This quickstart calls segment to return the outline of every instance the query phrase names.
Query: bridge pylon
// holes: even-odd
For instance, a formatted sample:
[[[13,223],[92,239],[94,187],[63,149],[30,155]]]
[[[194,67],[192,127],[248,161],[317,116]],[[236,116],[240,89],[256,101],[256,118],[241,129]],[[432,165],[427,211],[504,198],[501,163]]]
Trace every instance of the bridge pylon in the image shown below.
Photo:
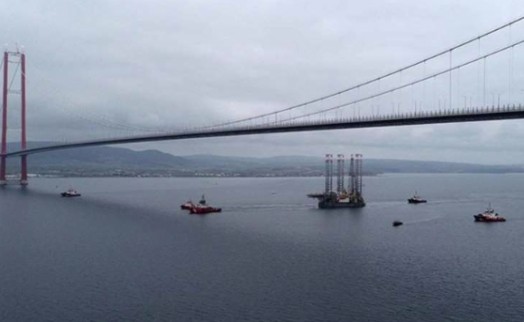
[[[25,53],[17,49],[16,51],[5,51],[3,57],[2,65],[3,77],[2,104],[2,126],[0,162],[0,185],[4,185],[7,184],[6,175],[6,158],[5,154],[7,153],[7,122],[8,94],[10,93],[9,72],[9,63],[19,64],[20,68],[20,91],[12,91],[12,93],[17,93],[21,95],[21,136],[20,138],[21,150],[26,150],[26,89],[25,82],[26,78],[25,57]],[[21,162],[20,185],[28,185],[27,172],[27,155],[21,155]],[[9,61],[11,57],[13,60]]]

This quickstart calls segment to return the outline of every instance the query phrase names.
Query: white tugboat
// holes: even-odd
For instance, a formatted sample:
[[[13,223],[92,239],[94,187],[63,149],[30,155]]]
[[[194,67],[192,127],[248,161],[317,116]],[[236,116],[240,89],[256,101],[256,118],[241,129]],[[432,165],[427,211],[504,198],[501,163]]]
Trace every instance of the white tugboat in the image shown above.
[[[82,195],[76,190],[72,188],[70,188],[66,191],[61,193],[61,196],[64,197],[78,197]]]

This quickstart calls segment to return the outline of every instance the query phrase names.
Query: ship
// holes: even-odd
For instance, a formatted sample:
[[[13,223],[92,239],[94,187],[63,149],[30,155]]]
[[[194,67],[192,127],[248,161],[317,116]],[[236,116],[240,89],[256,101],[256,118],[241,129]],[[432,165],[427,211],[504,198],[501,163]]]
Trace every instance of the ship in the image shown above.
[[[366,204],[362,195],[362,154],[351,155],[349,170],[349,183],[347,189],[344,183],[345,157],[341,154],[337,154],[337,173],[336,190],[333,189],[333,154],[326,154],[325,164],[326,168],[325,175],[325,190],[321,193],[312,193],[307,195],[308,197],[318,199],[318,207],[321,209],[346,208],[360,208],[365,206]]]
[[[505,222],[506,220],[505,218],[501,216],[497,213],[495,211],[490,205],[485,212],[474,215],[474,218],[475,222]]]

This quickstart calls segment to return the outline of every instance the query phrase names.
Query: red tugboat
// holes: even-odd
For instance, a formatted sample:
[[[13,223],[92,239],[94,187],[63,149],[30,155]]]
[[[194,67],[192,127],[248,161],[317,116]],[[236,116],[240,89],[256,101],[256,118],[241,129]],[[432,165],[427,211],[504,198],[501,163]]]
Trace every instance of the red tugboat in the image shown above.
[[[478,214],[474,216],[475,222],[505,222],[506,220],[505,218],[501,216],[500,217],[498,213],[495,213],[494,209],[489,206],[487,210],[483,213]]]
[[[204,194],[202,197],[200,201],[196,204],[192,203],[194,202],[189,201],[181,205],[181,209],[189,210],[190,214],[206,214],[210,213],[221,212],[221,208],[212,207],[208,205],[207,205]]]

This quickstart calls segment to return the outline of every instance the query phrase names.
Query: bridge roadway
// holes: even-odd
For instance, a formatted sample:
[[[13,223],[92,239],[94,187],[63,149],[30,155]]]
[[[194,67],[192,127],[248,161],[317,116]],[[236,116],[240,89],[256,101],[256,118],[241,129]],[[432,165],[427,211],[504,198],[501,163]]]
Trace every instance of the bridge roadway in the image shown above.
[[[437,112],[418,112],[406,114],[351,118],[334,120],[298,122],[286,124],[266,124],[249,126],[222,128],[208,128],[177,132],[132,136],[65,143],[10,152],[5,154],[6,158],[72,148],[145,142],[202,138],[277,133],[346,129],[430,124],[453,123],[497,120],[518,119],[524,118],[524,106],[519,105],[510,107],[491,107],[479,109],[452,110]]]

